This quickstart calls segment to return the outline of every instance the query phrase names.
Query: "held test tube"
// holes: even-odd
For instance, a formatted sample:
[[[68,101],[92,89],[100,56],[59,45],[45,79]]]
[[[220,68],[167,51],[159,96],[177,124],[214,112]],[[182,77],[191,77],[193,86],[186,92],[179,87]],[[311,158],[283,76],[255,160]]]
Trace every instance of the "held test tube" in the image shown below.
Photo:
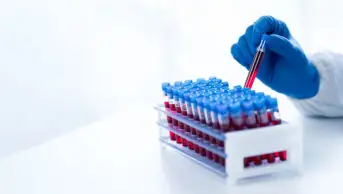
[[[256,77],[257,73],[263,58],[265,50],[265,41],[263,37],[262,40],[260,44],[257,48],[256,54],[255,54],[252,65],[251,66],[247,77],[245,82],[244,87],[251,88],[252,88],[252,86]]]

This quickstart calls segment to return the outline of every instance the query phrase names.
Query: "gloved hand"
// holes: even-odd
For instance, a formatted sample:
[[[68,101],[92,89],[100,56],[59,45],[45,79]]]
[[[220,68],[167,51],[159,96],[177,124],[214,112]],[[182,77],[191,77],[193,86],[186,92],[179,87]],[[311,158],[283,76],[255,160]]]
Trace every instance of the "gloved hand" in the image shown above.
[[[272,89],[293,98],[300,99],[310,98],[316,95],[319,89],[319,75],[315,66],[309,61],[300,47],[291,35],[289,30],[285,23],[270,16],[263,16],[257,20],[254,24],[248,27],[245,33],[239,38],[238,43],[231,46],[231,52],[235,60],[248,69],[249,69],[251,64],[252,64],[256,49],[263,35],[266,40],[266,50],[261,64],[256,77]]]

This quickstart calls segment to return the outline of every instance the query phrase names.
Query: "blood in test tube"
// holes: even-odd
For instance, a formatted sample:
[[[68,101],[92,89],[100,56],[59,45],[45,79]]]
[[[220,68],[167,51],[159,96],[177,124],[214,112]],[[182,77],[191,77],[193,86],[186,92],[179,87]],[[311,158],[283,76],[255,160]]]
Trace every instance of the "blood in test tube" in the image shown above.
[[[200,152],[201,156],[205,157],[206,155],[206,149],[202,147],[200,147]]]
[[[225,133],[229,131],[230,120],[229,113],[229,105],[227,104],[220,104],[215,108],[217,109],[218,117],[218,121],[220,126],[220,130]]]
[[[182,144],[185,148],[186,147],[188,146],[188,142],[187,139],[183,138],[182,140]]]
[[[194,146],[193,142],[189,141],[188,142],[188,149],[190,150],[194,150]]]
[[[210,135],[206,133],[204,133],[204,141],[206,142],[210,142],[211,138],[210,140]]]
[[[267,100],[268,112],[270,115],[269,119],[270,119],[272,125],[276,125],[281,124],[281,119],[278,107],[278,103],[276,98],[268,98]]]
[[[196,153],[200,153],[200,149],[199,145],[195,144],[194,145],[194,149]]]
[[[192,127],[191,128],[191,134],[192,136],[196,136],[197,135],[197,131],[196,128]]]
[[[235,102],[231,104],[230,105],[230,110],[232,122],[232,127],[236,130],[242,130],[244,125],[243,114],[241,107],[239,102]]]
[[[181,144],[183,140],[183,138],[181,136],[177,135],[176,136],[176,140],[177,144]]]
[[[170,109],[171,111],[175,111],[175,107],[173,94],[172,87],[169,87],[168,86],[167,91],[169,98],[169,103]],[[172,141],[176,141],[176,137],[175,133],[174,133],[171,131],[169,131],[170,135],[170,140]],[[173,121],[172,117],[168,116],[167,115],[167,120],[170,125],[173,125]]]
[[[204,107],[203,100],[207,98],[205,97],[200,97],[196,99],[197,104],[197,108],[200,122],[204,124],[206,124],[205,116],[204,111]]]
[[[186,107],[187,115],[189,118],[193,118],[192,108],[191,106],[191,102],[190,95],[191,97],[191,92],[190,92],[188,93],[187,93],[184,95]]]
[[[226,162],[224,157],[220,157],[220,163],[222,166],[226,166],[225,165]]]
[[[218,154],[214,153],[213,152],[213,157],[215,162],[218,163],[220,163],[220,156]]]
[[[251,158],[247,157],[245,158],[244,159],[243,164],[245,168],[249,167],[250,161],[251,163]]]
[[[268,164],[268,154],[264,154],[260,156],[260,158],[262,162],[263,165]]]
[[[209,160],[213,160],[213,155],[212,151],[208,150],[206,150],[206,156]]]
[[[258,125],[254,111],[254,109],[253,104],[251,100],[244,100],[242,103],[242,105],[245,117],[245,125],[249,128],[254,128],[258,127]]]
[[[219,132],[220,128],[218,119],[218,115],[217,113],[216,106],[219,104],[215,101],[214,101],[210,103],[211,116],[212,122],[212,127],[218,130]]]
[[[268,154],[268,158],[267,156],[268,163],[274,163],[275,161],[274,155],[272,154]]]
[[[280,156],[279,152],[275,152],[273,153],[275,160],[275,162],[280,162]]]
[[[258,166],[262,164],[262,160],[261,160],[260,156],[255,156],[254,158],[253,156],[253,161],[256,166]]]
[[[164,105],[166,109],[169,109],[170,108],[169,103],[168,88],[170,87],[170,83],[165,82],[165,83],[162,84],[163,97],[164,101]]]
[[[256,112],[257,110],[259,125],[262,127],[267,126],[269,122],[268,117],[267,111],[265,103],[265,99],[263,98],[258,98],[254,100],[254,105]]]
[[[191,105],[193,117],[195,120],[199,121],[199,117],[197,109],[197,104],[196,99],[201,96],[197,93],[198,94],[192,94],[190,97],[191,101]]]
[[[287,159],[287,152],[285,151],[281,151],[280,154],[280,160],[282,161],[286,161]]]
[[[211,112],[210,107],[210,102],[211,102],[209,98],[205,98],[203,101],[204,107],[204,112],[206,124],[209,126],[212,126]]]

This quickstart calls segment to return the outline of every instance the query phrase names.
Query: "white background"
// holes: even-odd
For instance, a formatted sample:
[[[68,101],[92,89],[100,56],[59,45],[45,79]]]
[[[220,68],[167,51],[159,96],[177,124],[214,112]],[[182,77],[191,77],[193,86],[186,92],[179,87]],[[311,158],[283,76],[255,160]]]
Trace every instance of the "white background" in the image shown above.
[[[247,72],[231,58],[230,47],[244,31],[246,27],[262,15],[272,15],[286,21],[292,32],[307,52],[314,52],[322,49],[343,50],[342,38],[340,1],[308,0],[263,0],[259,1],[247,0],[119,0],[14,0],[8,1],[0,0],[0,157],[42,142],[109,115],[120,107],[130,107],[138,103],[150,108],[159,99],[161,82],[215,75],[223,78],[234,84],[242,84]],[[258,81],[255,88],[262,91],[271,92]],[[281,107],[289,106],[285,100]]]

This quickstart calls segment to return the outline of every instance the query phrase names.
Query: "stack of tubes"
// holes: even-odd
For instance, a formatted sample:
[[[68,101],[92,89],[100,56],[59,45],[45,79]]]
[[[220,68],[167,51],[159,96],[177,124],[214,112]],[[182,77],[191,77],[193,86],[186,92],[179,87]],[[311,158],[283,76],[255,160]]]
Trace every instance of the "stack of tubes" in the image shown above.
[[[191,80],[177,81],[172,84],[167,82],[162,84],[162,88],[164,100],[164,105],[166,110],[181,114],[198,122],[202,125],[208,125],[215,133],[224,133],[259,128],[271,125],[277,125],[281,123],[277,99],[265,94],[262,92],[256,92],[248,88],[242,88],[239,84],[229,89],[229,83],[213,76],[208,79],[200,78],[195,81]],[[195,137],[199,140],[209,144],[219,149],[224,150],[224,142],[213,137],[183,123],[171,117],[167,116],[167,120],[170,127],[176,128],[182,131],[187,135]],[[170,131],[170,140],[182,145],[209,159],[210,160],[225,166],[225,159],[197,145],[193,142],[189,142],[185,139]]]

